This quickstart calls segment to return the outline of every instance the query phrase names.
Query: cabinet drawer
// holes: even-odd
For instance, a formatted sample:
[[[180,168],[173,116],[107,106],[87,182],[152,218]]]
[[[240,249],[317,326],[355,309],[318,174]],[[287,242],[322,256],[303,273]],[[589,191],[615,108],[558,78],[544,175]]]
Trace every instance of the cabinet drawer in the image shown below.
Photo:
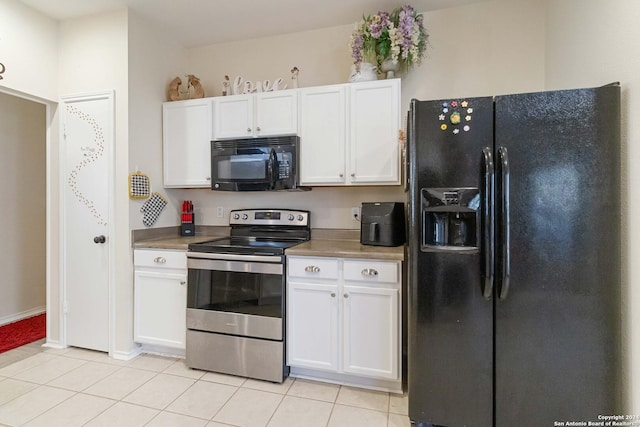
[[[400,272],[399,263],[395,262],[367,261],[368,260],[344,260],[344,281],[359,281],[387,283],[399,283]]]
[[[172,269],[179,269],[186,270],[187,266],[186,251],[149,250],[138,249],[134,251],[134,265],[137,267],[148,267]]]
[[[288,272],[289,276],[294,277],[321,279],[338,279],[338,260],[331,258],[313,258],[305,257],[297,258],[288,258]]]

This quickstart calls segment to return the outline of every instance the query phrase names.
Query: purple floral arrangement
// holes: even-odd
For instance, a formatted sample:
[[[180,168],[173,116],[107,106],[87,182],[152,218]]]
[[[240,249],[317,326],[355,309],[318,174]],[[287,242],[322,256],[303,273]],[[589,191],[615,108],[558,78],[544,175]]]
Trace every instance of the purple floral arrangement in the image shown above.
[[[394,9],[391,13],[385,12],[379,12],[375,15],[364,17],[362,21],[357,23],[350,40],[350,48],[356,66],[362,62],[369,62],[379,65],[382,61],[390,59],[395,63],[400,63],[408,67],[420,62],[425,53],[428,37],[423,25],[423,15],[415,12],[414,8],[410,4]]]

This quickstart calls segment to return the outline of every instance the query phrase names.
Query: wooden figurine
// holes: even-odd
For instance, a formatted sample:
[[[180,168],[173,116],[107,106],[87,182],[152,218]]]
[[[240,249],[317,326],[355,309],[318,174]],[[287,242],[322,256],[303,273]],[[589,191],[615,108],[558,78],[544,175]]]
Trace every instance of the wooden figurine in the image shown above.
[[[230,90],[230,80],[228,75],[225,75],[224,78],[222,85],[223,84],[222,96],[224,96],[231,95]]]
[[[179,86],[183,83],[179,77],[176,77],[169,83],[168,96],[171,101],[175,101],[180,100]]]
[[[190,74],[186,77],[188,77],[188,85],[194,89],[193,93],[190,93],[190,98],[192,99],[203,98],[204,96],[204,90],[201,84],[199,79],[195,76]]]

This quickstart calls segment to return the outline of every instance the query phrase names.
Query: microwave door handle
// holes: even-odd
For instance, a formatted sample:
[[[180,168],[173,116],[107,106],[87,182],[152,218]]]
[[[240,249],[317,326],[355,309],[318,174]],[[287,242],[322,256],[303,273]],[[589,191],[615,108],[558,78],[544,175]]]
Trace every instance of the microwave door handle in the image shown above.
[[[270,183],[271,189],[275,189],[278,176],[278,162],[276,153],[273,147],[270,152],[269,164],[268,168],[269,168]]]

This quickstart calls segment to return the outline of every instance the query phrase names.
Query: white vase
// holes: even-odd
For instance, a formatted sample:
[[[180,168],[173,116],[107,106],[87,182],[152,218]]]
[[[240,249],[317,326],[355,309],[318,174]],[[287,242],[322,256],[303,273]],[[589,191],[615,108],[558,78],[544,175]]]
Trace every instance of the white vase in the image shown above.
[[[384,73],[386,73],[386,79],[390,79],[395,77],[395,73],[398,72],[400,63],[396,61],[395,63],[390,59],[385,59],[381,64],[380,70]]]
[[[355,64],[351,66],[351,70],[349,78],[349,82],[357,82],[366,81],[377,80],[377,69],[376,65],[371,63],[361,62],[359,66]]]

